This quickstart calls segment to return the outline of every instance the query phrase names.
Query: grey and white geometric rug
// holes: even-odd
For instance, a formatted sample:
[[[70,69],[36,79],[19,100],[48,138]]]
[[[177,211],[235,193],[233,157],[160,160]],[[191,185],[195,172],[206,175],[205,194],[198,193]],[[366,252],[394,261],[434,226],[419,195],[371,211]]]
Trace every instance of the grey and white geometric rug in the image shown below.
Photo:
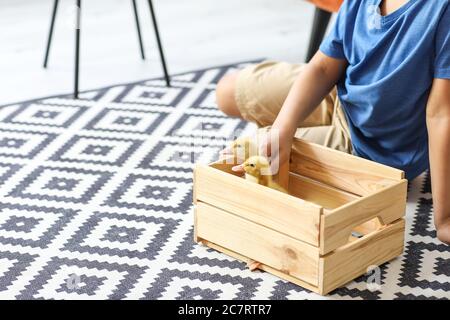
[[[225,118],[215,107],[214,96],[215,85],[222,75],[245,64],[196,71],[174,76],[172,88],[165,88],[163,80],[157,79],[99,89],[81,94],[81,100],[73,100],[69,95],[46,98],[0,107],[0,299],[350,299],[450,299],[450,248],[436,241],[433,225],[429,174],[424,174],[411,183],[408,201],[406,247],[404,255],[381,268],[381,286],[372,292],[366,284],[367,276],[362,277],[324,298],[266,273],[248,271],[243,264],[210,249],[194,244],[192,234],[191,175],[192,161],[213,161],[221,147],[220,140],[230,138],[238,131],[250,130],[252,126],[238,120]],[[202,148],[192,149],[192,139],[202,135]]]

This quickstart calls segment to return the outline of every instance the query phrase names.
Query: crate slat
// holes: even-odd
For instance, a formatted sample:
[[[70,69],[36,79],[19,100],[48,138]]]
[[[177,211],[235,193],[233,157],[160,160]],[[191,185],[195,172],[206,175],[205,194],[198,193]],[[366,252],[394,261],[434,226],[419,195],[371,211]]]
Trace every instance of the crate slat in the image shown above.
[[[313,204],[272,189],[247,181],[243,179],[204,165],[197,165],[194,172],[196,202],[200,201],[210,204],[254,222],[271,228],[288,235],[296,239],[304,241],[317,247],[319,246],[319,225],[322,208]]]
[[[383,224],[389,224],[403,217],[405,213],[406,209],[407,180],[402,180],[394,185],[368,196],[347,204],[323,215],[321,219],[320,246],[320,254],[326,254],[338,248],[346,243],[353,229],[359,225],[372,219],[378,217],[381,219]]]
[[[211,242],[271,267],[284,273],[317,286],[318,282],[318,265],[319,257],[317,248],[270,229],[198,201],[195,209],[197,236],[202,239],[206,239]]]
[[[400,180],[404,179],[404,172],[400,170],[380,164],[348,154],[334,150],[315,144],[306,142],[299,139],[294,139],[293,148],[297,151],[291,153],[291,158],[290,171],[302,175],[335,187],[358,195],[363,196],[373,193],[386,186]]]
[[[325,256],[320,258],[319,268],[320,272],[319,287],[320,293],[324,295],[356,278],[361,275],[366,273],[369,266],[379,266],[402,254],[404,246],[404,237],[405,221],[401,218],[400,220],[360,239],[354,241]]]
[[[291,173],[289,180],[289,193],[294,196],[319,205],[328,210],[337,208],[350,202],[360,199],[360,197],[326,185],[306,177]]]
[[[294,277],[282,272],[267,265],[261,263],[257,269],[270,273],[282,279],[286,280],[309,290],[316,293],[319,293],[319,288],[306,282]],[[249,258],[242,255],[238,253],[206,240],[199,238],[198,242],[210,248],[218,251],[238,260],[242,261],[246,263],[248,262]]]

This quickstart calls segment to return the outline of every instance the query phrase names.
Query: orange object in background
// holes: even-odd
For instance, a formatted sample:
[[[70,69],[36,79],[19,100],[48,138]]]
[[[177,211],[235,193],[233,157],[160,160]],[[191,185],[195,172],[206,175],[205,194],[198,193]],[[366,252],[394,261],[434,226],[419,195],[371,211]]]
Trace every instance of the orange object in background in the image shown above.
[[[338,12],[341,5],[343,2],[343,0],[309,0],[307,1],[311,2],[318,7],[327,11],[332,12]]]

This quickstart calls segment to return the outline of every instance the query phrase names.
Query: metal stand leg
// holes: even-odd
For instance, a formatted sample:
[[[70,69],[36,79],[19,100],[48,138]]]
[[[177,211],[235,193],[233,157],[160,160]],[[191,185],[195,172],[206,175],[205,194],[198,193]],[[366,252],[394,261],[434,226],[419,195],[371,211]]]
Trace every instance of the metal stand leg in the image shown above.
[[[54,0],[54,4],[52,14],[51,22],[50,27],[47,44],[45,55],[45,57],[43,67],[47,69],[49,55],[52,39],[57,10],[58,8],[59,0]]]
[[[140,24],[137,7],[136,0],[132,0],[132,4],[135,18],[137,31],[139,44],[140,46],[140,50],[142,59],[145,60],[145,54],[144,49],[141,32]]]
[[[150,13],[152,18],[152,21],[156,37],[158,47],[162,65],[164,73],[166,84],[169,88],[170,86],[170,79],[167,68],[163,50],[161,41],[157,22],[153,6],[152,0],[148,0],[149,5],[150,9]]]
[[[76,26],[75,27],[75,68],[74,95],[74,99],[78,99],[79,89],[79,75],[80,53],[80,39],[81,17],[81,0],[77,0]]]
[[[323,39],[329,23],[332,13],[325,11],[321,9],[317,8],[315,12],[314,20],[313,25],[306,61],[309,62],[318,50]]]
[[[80,57],[81,19],[81,0],[76,0],[77,5],[75,39],[75,55],[74,90],[73,97],[78,100],[79,92]],[[152,0],[148,0],[153,25],[157,42],[166,84],[170,87],[170,79],[167,67],[162,45],[157,22],[153,6]],[[52,14],[52,16],[44,62],[44,68],[46,68],[48,64],[49,53],[50,51],[54,28],[59,1],[60,0],[54,0],[54,4]],[[137,9],[136,0],[132,0],[132,2],[136,23],[141,54],[142,58],[145,59],[145,55],[139,19]]]

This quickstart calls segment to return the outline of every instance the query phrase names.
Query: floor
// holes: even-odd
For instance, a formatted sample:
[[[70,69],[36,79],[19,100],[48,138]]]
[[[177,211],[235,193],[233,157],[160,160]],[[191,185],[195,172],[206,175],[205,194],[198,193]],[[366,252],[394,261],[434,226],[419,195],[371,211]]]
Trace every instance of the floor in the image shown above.
[[[406,214],[405,250],[401,256],[371,271],[325,297],[317,295],[265,272],[250,272],[245,264],[195,243],[193,239],[192,162],[210,163],[216,159],[220,150],[238,135],[247,135],[252,128],[249,123],[224,116],[217,108],[214,97],[215,85],[222,75],[245,66],[240,64],[226,67],[204,69],[173,77],[173,88],[168,88],[158,79],[110,87],[81,94],[80,100],[73,100],[70,95],[35,100],[31,103],[20,103],[0,109],[0,299],[305,299],[450,299],[450,248],[437,240],[433,224],[430,176],[428,172],[410,182]]]
[[[212,138],[226,138],[243,129],[243,122],[223,117],[216,108],[213,95],[216,82],[225,72],[235,70],[230,68],[214,68],[178,76],[174,88],[165,88],[159,79],[93,91],[82,95],[82,100],[74,101],[67,96],[1,107],[0,202],[1,219],[0,258],[0,298],[11,298],[184,299],[202,298],[283,299],[313,299],[317,296],[265,273],[251,273],[242,264],[192,243],[191,168],[183,156],[194,132],[209,122]],[[290,61],[303,61],[310,31],[313,8],[299,0],[271,1],[267,0],[223,1],[199,0],[155,0],[171,73],[175,73],[264,57]],[[73,71],[73,0],[62,0],[49,70],[41,68],[52,0],[0,0],[0,105],[46,96],[71,92]],[[449,299],[449,249],[437,241],[433,227],[430,178],[428,172],[412,182],[408,198],[406,246],[403,256],[383,267],[381,288],[369,289],[366,276],[331,294],[330,299],[415,299],[434,298]],[[149,59],[143,63],[139,57],[130,0],[84,1],[81,89],[90,89],[160,76],[161,72],[145,0],[138,0]],[[211,139],[202,154],[202,159],[211,160],[220,148],[216,139]],[[172,195],[174,201],[161,201],[161,192]]]
[[[232,0],[222,1],[200,0],[154,0],[171,74],[200,68],[265,57],[295,62],[304,60],[313,16],[313,7],[304,1],[296,0],[283,0],[282,5],[276,0]],[[74,6],[75,1],[61,0],[48,71],[42,68],[43,57],[53,0],[2,0],[0,4],[0,104],[4,104],[57,94],[71,92],[73,86]],[[81,90],[150,78],[161,74],[147,3],[145,0],[138,0],[148,60],[140,60],[130,0],[98,0],[84,2],[82,21],[82,55]]]

